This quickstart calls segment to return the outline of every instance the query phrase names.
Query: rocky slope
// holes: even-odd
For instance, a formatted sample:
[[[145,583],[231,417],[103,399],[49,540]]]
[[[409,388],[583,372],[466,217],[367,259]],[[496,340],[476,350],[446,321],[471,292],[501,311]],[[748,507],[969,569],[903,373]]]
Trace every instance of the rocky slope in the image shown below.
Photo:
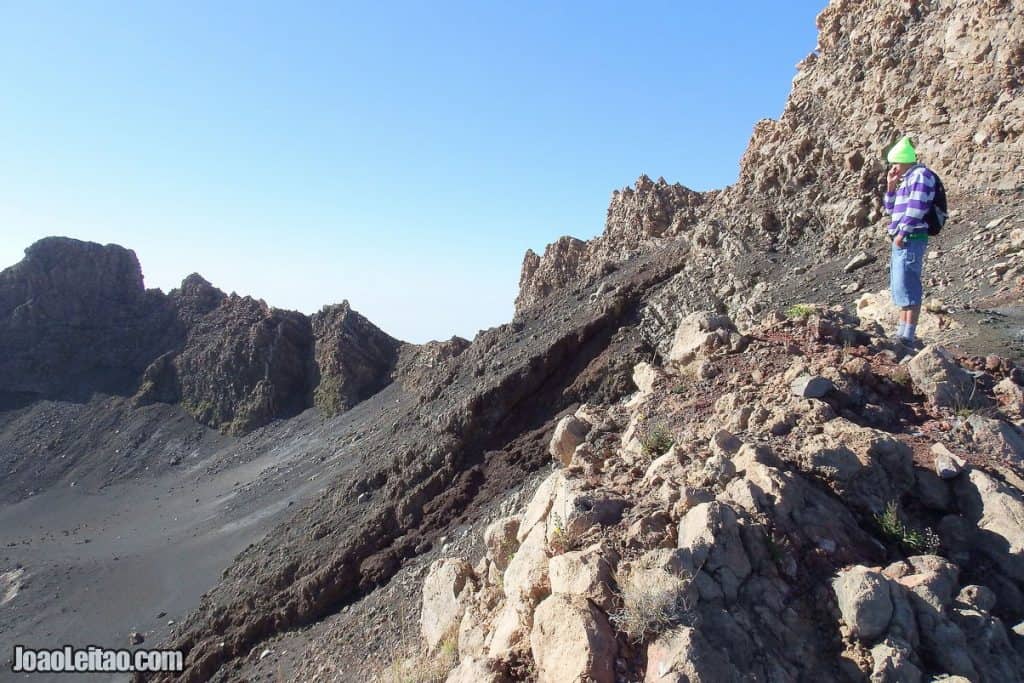
[[[423,582],[420,633],[427,652],[447,661],[452,673],[432,671],[437,680],[468,682],[521,680],[668,681],[815,680],[919,681],[943,676],[975,681],[1017,681],[1024,673],[1024,497],[1021,465],[1024,437],[1019,430],[1024,376],[1004,360],[993,359],[986,370],[970,371],[940,346],[929,346],[914,355],[892,349],[871,321],[860,321],[837,309],[809,305],[785,315],[772,313],[745,335],[737,335],[728,318],[708,311],[690,314],[678,328],[664,364],[638,363],[633,372],[636,394],[610,405],[585,405],[556,424],[548,448],[557,468],[515,514],[494,520],[479,537],[486,553],[474,566],[460,557],[436,559]],[[397,662],[394,672],[417,679],[430,657]]]

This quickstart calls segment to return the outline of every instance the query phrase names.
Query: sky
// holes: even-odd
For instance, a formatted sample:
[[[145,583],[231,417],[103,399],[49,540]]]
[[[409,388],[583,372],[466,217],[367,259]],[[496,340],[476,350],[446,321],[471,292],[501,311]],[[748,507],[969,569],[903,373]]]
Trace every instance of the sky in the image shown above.
[[[703,191],[731,185],[756,120],[780,116],[797,63],[816,46],[814,19],[826,0],[738,1],[727,4],[672,2],[387,2],[56,2],[0,1],[0,268],[15,264],[29,244],[49,234],[123,245],[138,253],[148,287],[170,290],[195,271],[223,290],[264,299],[273,306],[310,312],[344,299],[391,335],[414,342],[465,336],[511,319],[523,254],[569,234],[586,239],[601,233],[611,191],[631,184],[643,173]]]

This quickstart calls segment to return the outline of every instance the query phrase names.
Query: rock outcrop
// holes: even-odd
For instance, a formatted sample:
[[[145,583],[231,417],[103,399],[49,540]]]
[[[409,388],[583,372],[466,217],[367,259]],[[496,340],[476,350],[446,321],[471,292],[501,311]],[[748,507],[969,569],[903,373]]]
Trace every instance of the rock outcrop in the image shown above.
[[[222,292],[195,273],[169,294],[144,288],[142,270],[134,253],[116,245],[105,246],[64,238],[46,238],[28,248],[24,260],[0,274],[0,404],[22,404],[41,398],[81,401],[97,393],[133,395],[138,406],[154,402],[179,403],[200,422],[236,434],[247,433],[275,418],[291,416],[316,404],[328,415],[347,410],[391,383],[401,344],[351,309],[347,302],[326,308],[311,318],[300,313],[273,308],[259,300]]]
[[[319,380],[314,395],[314,402],[325,414],[332,415],[350,408],[377,392],[390,382],[392,372],[397,362],[401,343],[383,332],[360,314],[352,310],[348,302],[344,300],[341,304],[325,307],[312,317],[312,333],[315,339],[315,353],[319,374]]]
[[[536,304],[556,290],[589,282],[635,252],[657,247],[660,237],[685,237],[697,251],[731,254],[759,243],[772,250],[829,253],[842,249],[851,252],[873,242],[883,230],[881,198],[885,146],[905,134],[913,136],[921,158],[941,175],[954,200],[981,192],[1015,191],[1022,185],[1019,173],[1007,172],[1018,165],[1024,122],[1024,101],[1020,96],[1024,66],[1024,16],[1019,0],[979,2],[907,2],[834,0],[818,15],[818,45],[799,65],[781,118],[758,122],[742,159],[737,183],[719,192],[699,193],[642,176],[633,187],[613,193],[604,234],[587,243],[563,237],[539,256],[530,251],[524,260],[517,311]]]
[[[171,351],[146,370],[144,385],[135,398],[140,403],[161,399],[179,403],[201,423],[241,435],[276,418],[291,416],[310,406],[314,375],[312,364],[313,337],[308,318],[299,313],[270,308],[264,301],[233,295],[222,298],[215,308],[192,320],[185,319],[186,338],[182,347]],[[172,292],[171,299],[188,299],[188,294]]]
[[[103,245],[56,237],[43,239],[27,249],[24,260],[0,273],[0,392],[8,401],[66,397],[80,400],[96,392],[130,393],[144,370],[151,362],[180,340],[183,332],[177,327],[172,306],[159,291],[144,289],[141,267],[134,253],[117,245]]]
[[[525,665],[541,683],[569,680],[718,681],[767,680],[924,680],[955,675],[978,681],[1016,680],[1024,675],[1024,659],[1017,630],[1024,627],[1023,573],[1024,493],[985,472],[981,460],[964,463],[947,484],[915,457],[916,437],[906,429],[880,430],[855,423],[864,417],[843,409],[850,397],[876,386],[878,401],[894,412],[915,402],[928,432],[954,415],[955,408],[937,401],[926,402],[891,380],[902,370],[886,339],[852,327],[856,319],[822,310],[819,318],[778,319],[771,315],[750,333],[750,345],[713,358],[720,372],[695,376],[670,357],[658,369],[647,362],[637,365],[638,390],[629,400],[585,407],[551,425],[548,453],[557,469],[540,484],[519,516],[497,521],[484,534],[489,553],[475,568],[459,639],[459,647],[501,680],[515,680]],[[719,423],[736,405],[732,392],[746,397],[755,412],[774,410],[785,416],[786,429],[763,429],[752,412],[730,432]],[[831,391],[816,397],[794,396],[791,385],[802,373],[829,376]],[[637,425],[654,423],[669,437],[641,436],[642,450],[630,448]],[[498,545],[512,552],[502,579],[492,569]],[[689,339],[700,326],[684,318],[674,339]],[[601,443],[613,444],[597,460],[576,455]],[[721,396],[710,419],[700,408],[706,395]],[[945,351],[946,372],[963,371],[962,360]],[[424,611],[436,590],[433,573],[424,586]],[[868,342],[854,347],[841,341],[853,337]],[[835,333],[822,340],[816,333],[825,326]],[[522,544],[495,539],[511,539],[514,527]],[[590,429],[573,429],[585,416]],[[930,356],[926,347],[910,363]],[[726,317],[716,327],[731,329]],[[626,430],[616,439],[608,430]]]

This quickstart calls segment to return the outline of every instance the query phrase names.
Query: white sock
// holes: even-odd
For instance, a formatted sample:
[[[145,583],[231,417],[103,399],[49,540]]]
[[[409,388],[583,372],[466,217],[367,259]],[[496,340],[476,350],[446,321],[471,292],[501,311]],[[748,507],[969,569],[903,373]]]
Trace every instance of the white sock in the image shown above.
[[[898,327],[897,334],[900,337],[906,337],[906,329],[907,323],[901,320]]]
[[[916,333],[916,324],[906,324],[904,331],[904,337],[912,341],[915,339]]]

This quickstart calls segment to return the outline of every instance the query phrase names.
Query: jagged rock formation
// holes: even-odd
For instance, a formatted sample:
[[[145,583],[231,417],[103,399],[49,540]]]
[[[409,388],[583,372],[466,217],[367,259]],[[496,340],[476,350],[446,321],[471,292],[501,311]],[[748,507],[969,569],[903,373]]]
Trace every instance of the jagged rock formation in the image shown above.
[[[668,184],[662,177],[655,182],[642,175],[633,188],[614,191],[607,214],[605,232],[590,243],[570,237],[563,237],[547,247],[542,258],[529,249],[525,256],[520,279],[520,290],[515,307],[520,310],[535,304],[552,292],[573,282],[590,279],[614,271],[616,263],[639,249],[657,244],[658,238],[678,236],[701,219],[716,193],[697,193],[679,184]]]
[[[642,176],[635,186],[614,194],[604,234],[587,244],[565,238],[549,246],[542,258],[529,251],[524,260],[517,310],[524,310],[560,288],[590,280],[639,248],[656,248],[662,235],[680,235],[693,242],[703,242],[725,258],[757,243],[774,250],[830,253],[868,243],[880,233],[883,219],[881,196],[885,146],[903,134],[914,136],[921,157],[942,176],[954,203],[988,192],[1012,191],[1020,187],[1024,100],[1020,96],[1024,66],[1024,5],[1018,0],[994,0],[983,2],[907,2],[835,0],[818,16],[819,38],[817,49],[801,62],[781,118],[759,122],[741,161],[738,182],[721,192],[700,194]]]
[[[310,406],[314,372],[312,367],[313,337],[309,319],[299,313],[270,308],[263,301],[220,293],[219,304],[204,314],[186,322],[186,339],[183,347],[162,356],[145,372],[144,385],[136,398],[141,404],[157,398],[179,403],[200,422],[236,434],[245,433],[265,424],[274,418],[291,416]],[[170,299],[188,300],[189,294],[175,290]]]
[[[172,344],[177,336],[172,308],[159,291],[145,290],[138,260],[132,251],[113,245],[105,246],[56,237],[44,239],[28,248],[23,261],[0,273],[0,393],[8,402],[36,397],[83,397],[97,391],[122,392],[129,390],[147,365]]]
[[[315,393],[315,403],[325,414],[334,414],[348,409],[377,392],[389,383],[392,371],[396,364],[401,343],[379,329],[350,307],[347,300],[340,304],[326,307],[312,317],[312,329],[316,342],[315,356],[319,372],[319,381]]]
[[[418,391],[438,382],[437,378],[454,370],[453,360],[467,349],[471,343],[463,338],[454,335],[451,339],[444,341],[431,341],[418,346],[408,345],[402,347],[395,374],[404,387],[412,391]]]
[[[144,288],[141,268],[134,253],[116,245],[105,246],[64,238],[46,238],[28,248],[24,261],[0,273],[0,398],[9,405],[44,398],[83,400],[95,393],[133,394],[137,406],[156,402],[179,403],[200,422],[234,434],[245,433],[274,419],[297,414],[315,403],[330,415],[348,409],[389,384],[401,344],[351,309],[347,302],[325,309],[310,319],[300,313],[272,308],[262,301],[223,293],[195,273],[169,294]]]

